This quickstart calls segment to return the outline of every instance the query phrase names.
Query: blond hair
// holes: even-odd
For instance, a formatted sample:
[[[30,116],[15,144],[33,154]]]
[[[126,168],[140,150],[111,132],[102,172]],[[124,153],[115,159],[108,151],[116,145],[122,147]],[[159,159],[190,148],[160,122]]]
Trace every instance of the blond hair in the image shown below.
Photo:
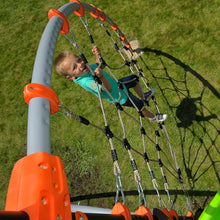
[[[63,67],[63,62],[68,56],[72,54],[72,55],[76,56],[76,55],[69,51],[66,51],[62,52],[57,56],[55,60],[55,65],[54,63],[56,71],[61,75],[66,76],[68,75],[66,71]]]

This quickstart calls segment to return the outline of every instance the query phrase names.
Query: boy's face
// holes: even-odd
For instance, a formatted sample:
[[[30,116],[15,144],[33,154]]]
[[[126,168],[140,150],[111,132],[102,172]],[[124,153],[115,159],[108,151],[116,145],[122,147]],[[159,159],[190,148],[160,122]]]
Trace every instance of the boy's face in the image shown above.
[[[77,56],[70,54],[63,62],[63,67],[68,75],[65,77],[69,79],[74,79],[74,78],[82,76],[88,73],[89,71],[86,66],[82,59]]]

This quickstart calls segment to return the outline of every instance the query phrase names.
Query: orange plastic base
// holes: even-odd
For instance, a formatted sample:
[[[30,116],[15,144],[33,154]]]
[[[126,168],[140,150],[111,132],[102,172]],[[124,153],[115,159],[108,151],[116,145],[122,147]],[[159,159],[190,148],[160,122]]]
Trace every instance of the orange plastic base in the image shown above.
[[[148,217],[148,220],[153,220],[153,216],[150,210],[149,208],[148,210],[148,208],[144,206],[140,206],[138,210],[135,211],[135,215],[146,216]]]
[[[75,212],[75,219],[78,220],[83,220],[81,219],[85,220],[88,220],[88,218],[85,213],[79,212]]]
[[[177,213],[174,209],[172,209],[168,212],[174,217],[175,217],[176,220],[179,220],[179,217]]]
[[[192,212],[190,210],[187,214],[187,217],[190,217],[194,220],[195,218]]]
[[[115,204],[112,210],[111,214],[114,215],[121,215],[123,216],[125,220],[132,220],[132,217],[130,211],[127,206],[122,204],[122,203],[119,202]]]
[[[7,197],[5,211],[25,211],[29,216],[30,220],[48,220],[52,219],[69,220],[73,217],[71,217],[70,199],[69,195],[67,182],[62,162],[59,157],[51,155],[47,153],[41,152],[32,154],[21,159],[16,163],[13,169],[9,185]]]
[[[173,220],[173,217],[166,208],[161,209],[161,211],[171,220]]]

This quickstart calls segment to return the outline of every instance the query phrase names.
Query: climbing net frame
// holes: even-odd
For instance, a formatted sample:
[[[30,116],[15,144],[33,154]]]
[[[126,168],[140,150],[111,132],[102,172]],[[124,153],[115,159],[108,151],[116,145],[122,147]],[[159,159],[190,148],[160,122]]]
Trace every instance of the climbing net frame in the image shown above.
[[[63,6],[58,10],[54,10],[50,11],[49,16],[50,19],[42,36],[38,49],[35,61],[32,79],[32,84],[39,84],[51,88],[51,76],[54,52],[59,33],[60,32],[65,35],[69,32],[69,27],[67,17],[74,12],[76,14],[82,18],[84,14],[84,10],[89,12],[95,19],[99,19],[103,22],[105,21],[109,23],[111,27],[116,33],[121,40],[126,50],[130,51],[131,55],[131,59],[136,69],[139,71],[140,69],[137,63],[132,60],[132,48],[122,32],[112,20],[101,10],[94,7],[94,6],[74,1]],[[43,151],[44,152],[51,153],[50,144],[50,113],[56,112],[51,104],[54,101],[46,97],[40,96],[31,97],[29,101],[28,130],[28,137],[27,154],[30,154]],[[139,197],[143,199],[146,207],[146,203],[136,165],[131,152],[131,147],[124,136],[123,144],[128,152],[135,175],[135,179],[138,185]],[[105,124],[105,133],[110,143],[114,163],[117,163],[117,157],[112,141],[113,137],[110,130],[108,130],[108,124],[104,114],[103,113]],[[144,152],[143,156],[148,166],[152,181],[157,192],[158,189],[156,181],[150,167],[148,158],[146,152]],[[116,177],[116,182],[120,184],[117,190],[117,196],[119,190],[123,194],[120,178],[120,172],[117,164],[114,169]],[[160,137],[155,128],[156,139],[155,146],[157,148],[160,167],[162,170],[162,163],[160,160],[160,152],[161,150],[157,142]],[[166,177],[163,173],[163,180],[169,199],[169,209],[171,206],[172,201],[170,200],[168,186],[166,181]],[[170,145],[169,138],[164,123],[158,125],[168,139],[169,145]],[[83,55],[75,40],[71,43],[78,51],[83,58]],[[140,127],[142,136],[146,135],[142,125],[142,117],[140,114]],[[66,114],[74,118],[74,113],[67,111]],[[176,163],[175,154],[171,149],[171,154],[173,154],[174,163]],[[164,202],[158,193],[158,201],[164,203]],[[87,30],[92,44],[92,38],[88,28]],[[174,164],[178,174],[178,164]],[[179,173],[179,180],[182,181],[181,173]],[[148,82],[144,84],[149,88]],[[77,115],[75,119],[80,119]],[[81,117],[81,120],[87,121]],[[88,27],[85,22],[85,27]],[[105,27],[102,22],[102,27]],[[155,100],[152,101],[156,104]]]

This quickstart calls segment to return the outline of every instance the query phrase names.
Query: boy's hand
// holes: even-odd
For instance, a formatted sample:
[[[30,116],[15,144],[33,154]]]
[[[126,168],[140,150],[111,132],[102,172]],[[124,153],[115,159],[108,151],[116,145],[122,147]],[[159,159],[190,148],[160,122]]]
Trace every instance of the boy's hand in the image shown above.
[[[103,76],[102,69],[100,68],[96,68],[94,72],[98,77],[98,78],[102,78]]]
[[[101,90],[104,91],[108,90],[109,92],[112,88],[112,87],[110,83],[105,77],[103,74],[102,69],[98,67],[99,68],[96,68],[94,72],[99,79],[100,79],[102,83]]]
[[[101,52],[97,46],[94,46],[92,50],[93,54],[97,56],[99,56],[100,55],[101,57]]]

